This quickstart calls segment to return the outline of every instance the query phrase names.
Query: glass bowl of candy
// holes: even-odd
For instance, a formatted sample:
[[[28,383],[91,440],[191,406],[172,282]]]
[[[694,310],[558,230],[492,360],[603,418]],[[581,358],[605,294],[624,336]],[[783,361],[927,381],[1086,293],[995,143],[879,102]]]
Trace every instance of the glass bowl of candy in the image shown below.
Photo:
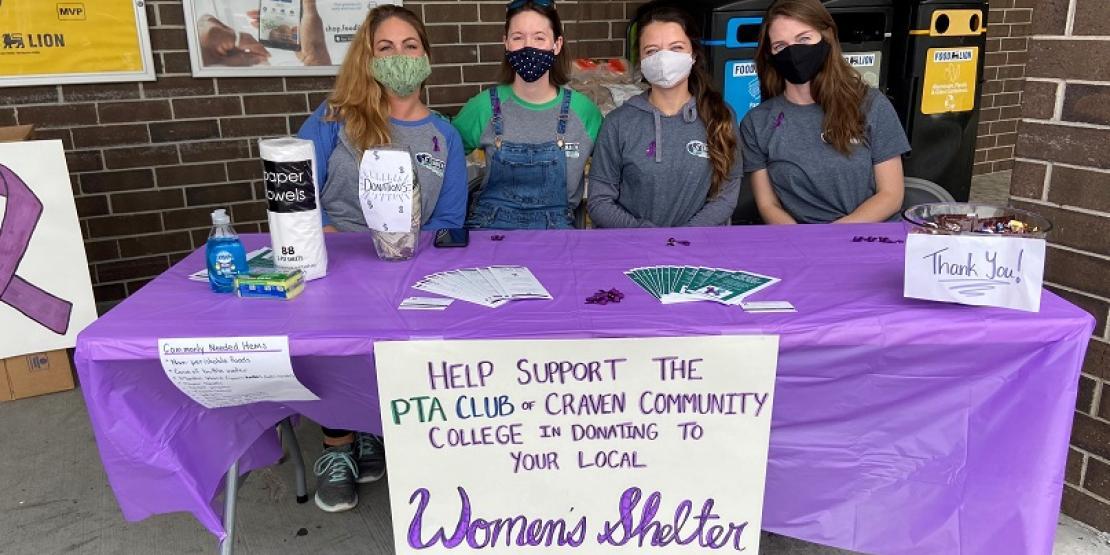
[[[946,235],[990,235],[1033,238],[1044,238],[1053,225],[1046,218],[1033,212],[1005,206],[977,203],[930,203],[916,205],[905,210],[902,215],[910,233],[941,234]]]

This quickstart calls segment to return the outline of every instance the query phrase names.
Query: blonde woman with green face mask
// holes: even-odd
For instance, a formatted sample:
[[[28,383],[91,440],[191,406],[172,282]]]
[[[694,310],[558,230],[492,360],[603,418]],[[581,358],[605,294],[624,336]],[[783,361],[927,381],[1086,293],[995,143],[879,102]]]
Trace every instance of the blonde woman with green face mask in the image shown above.
[[[336,81],[336,89],[302,126],[297,136],[314,142],[325,231],[369,232],[359,203],[358,186],[359,165],[363,151],[382,144],[406,145],[415,155],[416,170],[421,189],[422,230],[463,227],[467,200],[466,166],[461,138],[449,121],[430,111],[421,99],[422,85],[432,71],[427,53],[430,48],[424,26],[409,9],[385,4],[371,11],[355,36]],[[386,470],[381,438],[366,433],[324,428],[324,451],[314,467],[317,478],[316,504],[325,511],[335,512],[353,509],[358,503],[357,484],[379,480]]]

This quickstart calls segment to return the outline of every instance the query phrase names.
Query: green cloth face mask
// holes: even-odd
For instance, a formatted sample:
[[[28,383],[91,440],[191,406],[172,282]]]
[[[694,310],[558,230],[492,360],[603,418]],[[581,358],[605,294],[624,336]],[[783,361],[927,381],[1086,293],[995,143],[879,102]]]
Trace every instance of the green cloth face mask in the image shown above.
[[[431,75],[431,68],[429,59],[427,55],[416,57],[401,54],[382,57],[374,57],[371,63],[371,69],[376,80],[399,97],[406,97],[413,93]]]

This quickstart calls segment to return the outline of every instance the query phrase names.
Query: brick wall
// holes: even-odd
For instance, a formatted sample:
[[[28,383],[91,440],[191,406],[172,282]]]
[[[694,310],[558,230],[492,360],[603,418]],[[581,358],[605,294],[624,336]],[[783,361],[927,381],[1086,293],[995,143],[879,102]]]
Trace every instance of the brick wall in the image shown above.
[[[987,51],[984,66],[984,81],[974,169],[974,175],[993,173],[1012,169],[1013,164],[1014,147],[1017,141],[1017,131],[1028,50],[1029,35],[1043,22],[1033,23],[1032,15],[1034,0],[989,0],[991,9],[988,18]]]
[[[228,207],[239,232],[266,231],[257,139],[295,133],[311,109],[324,100],[334,78],[191,78],[181,0],[153,0],[146,3],[157,76],[156,82],[5,88],[0,96],[0,125],[35,123],[39,139],[60,139],[64,144],[97,300],[103,310],[131,293],[205,242],[213,208]],[[434,71],[426,91],[429,105],[451,114],[483,85],[494,79],[502,56],[503,1],[410,1],[404,2],[426,21],[433,46]],[[562,0],[559,5],[570,38],[569,51],[574,56],[621,56],[627,20],[640,2]]]
[[[1011,189],[1013,204],[1043,213],[1055,224],[1049,238],[1045,278],[1055,292],[1094,315],[1097,322],[1080,380],[1063,500],[1063,512],[1102,530],[1110,530],[1110,333],[1106,324],[1110,313],[1110,63],[1110,17],[1105,0],[1037,0],[1034,10],[1034,28],[1029,47],[1030,53]]]

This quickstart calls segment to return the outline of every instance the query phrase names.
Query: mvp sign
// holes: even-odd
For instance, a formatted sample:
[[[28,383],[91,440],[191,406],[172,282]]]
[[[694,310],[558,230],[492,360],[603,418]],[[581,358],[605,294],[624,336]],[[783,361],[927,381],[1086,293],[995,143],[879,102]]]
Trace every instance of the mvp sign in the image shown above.
[[[86,20],[86,11],[83,3],[59,3],[56,7],[59,20]]]

